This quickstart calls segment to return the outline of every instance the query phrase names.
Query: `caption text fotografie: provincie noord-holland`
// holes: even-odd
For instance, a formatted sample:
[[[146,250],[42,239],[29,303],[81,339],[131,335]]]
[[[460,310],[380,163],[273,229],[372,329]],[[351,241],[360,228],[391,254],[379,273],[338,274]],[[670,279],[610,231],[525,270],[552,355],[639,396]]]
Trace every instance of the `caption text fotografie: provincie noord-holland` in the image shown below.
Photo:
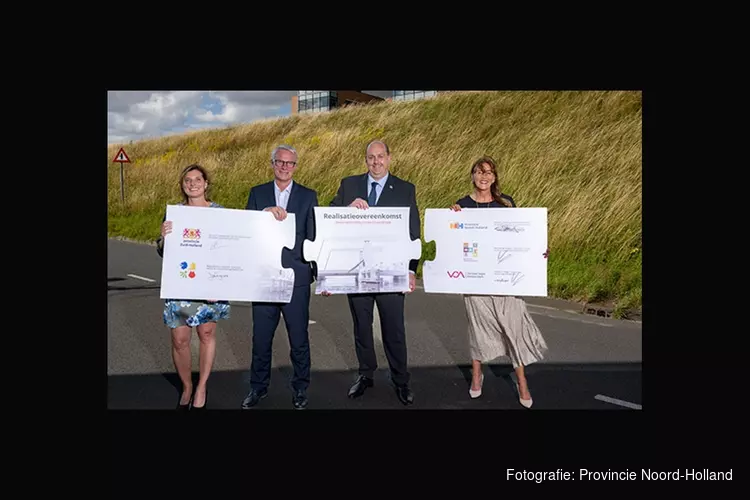
[[[534,472],[523,470],[507,469],[506,480],[531,480],[539,483],[546,480],[675,480],[732,480],[732,469],[725,471],[712,471],[708,469],[679,469],[671,471],[658,471],[650,469],[641,469],[640,473],[631,470],[619,471],[590,471],[586,469],[579,469],[578,474],[560,469],[550,472]]]

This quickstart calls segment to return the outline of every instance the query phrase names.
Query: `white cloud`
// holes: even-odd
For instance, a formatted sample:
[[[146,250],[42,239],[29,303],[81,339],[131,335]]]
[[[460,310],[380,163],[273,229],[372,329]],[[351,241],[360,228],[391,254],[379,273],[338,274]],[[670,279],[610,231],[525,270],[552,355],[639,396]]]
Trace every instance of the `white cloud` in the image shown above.
[[[290,103],[295,92],[249,91],[217,92],[213,91],[208,93],[210,99],[218,100],[221,111],[203,110],[196,114],[196,119],[203,122],[216,122],[228,124],[249,122],[263,118],[279,115],[279,110]]]
[[[240,91],[225,92],[179,91],[173,92],[113,91],[108,93],[108,129],[109,143],[125,142],[177,133],[183,130],[205,128],[209,126],[225,126],[237,123],[244,123],[267,117],[279,116],[288,110],[294,91]]]
[[[110,144],[174,134],[187,130],[225,126],[288,114],[290,110],[291,100],[297,91],[109,91],[108,96],[108,140]],[[391,95],[391,91],[363,91],[386,98]]]

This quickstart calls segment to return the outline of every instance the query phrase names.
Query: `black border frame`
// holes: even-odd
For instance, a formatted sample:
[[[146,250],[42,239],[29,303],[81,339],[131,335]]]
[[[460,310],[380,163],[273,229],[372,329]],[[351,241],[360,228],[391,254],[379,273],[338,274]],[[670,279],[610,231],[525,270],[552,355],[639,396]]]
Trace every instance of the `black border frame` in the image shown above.
[[[643,411],[459,411],[257,412],[218,412],[186,417],[170,412],[138,412],[106,410],[106,381],[101,403],[94,403],[94,411],[105,410],[108,428],[110,469],[121,489],[138,488],[143,481],[165,482],[173,493],[189,493],[194,482],[204,480],[209,487],[224,481],[251,495],[257,482],[306,492],[313,482],[332,488],[353,479],[355,494],[380,482],[388,488],[417,480],[436,485],[451,479],[463,484],[465,494],[472,494],[472,481],[492,483],[500,495],[507,486],[529,488],[525,483],[510,484],[504,477],[505,468],[539,471],[572,470],[583,467],[599,471],[649,468],[667,471],[683,468],[726,470],[732,467],[730,455],[720,453],[720,445],[733,439],[725,409],[730,394],[716,390],[725,372],[702,335],[724,336],[737,333],[732,324],[723,332],[700,290],[682,287],[688,283],[677,260],[674,236],[681,236],[674,208],[687,190],[687,180],[675,174],[673,152],[663,146],[673,132],[666,122],[682,105],[669,90],[645,89],[637,47],[631,52],[586,52],[587,56],[535,57],[523,63],[504,52],[505,48],[494,47],[490,53],[464,53],[449,59],[454,65],[447,72],[440,54],[420,54],[420,59],[404,65],[411,71],[399,72],[395,59],[389,56],[374,74],[359,72],[355,80],[334,77],[316,61],[313,73],[329,76],[308,79],[304,61],[296,61],[290,76],[275,80],[268,72],[236,72],[230,77],[176,75],[159,80],[111,77],[105,88],[92,93],[92,116],[106,118],[106,89],[159,89],[218,88],[258,90],[304,88],[430,88],[458,90],[535,90],[544,89],[597,90],[641,90],[643,94],[644,362]],[[107,142],[97,118],[87,121],[93,166]],[[97,334],[89,358],[96,366],[93,377],[100,377],[101,362],[106,373],[106,335]],[[92,247],[106,268],[106,241],[91,230]],[[92,194],[101,194],[105,209],[99,222],[106,233],[106,188],[95,182]],[[609,491],[642,484],[622,481],[601,483]],[[683,301],[694,297],[697,307],[708,307],[697,319]],[[372,62],[362,55],[356,64],[338,73],[345,75]],[[106,329],[106,297],[101,293],[100,307]],[[283,482],[272,482],[265,469],[274,469]],[[698,333],[710,315],[713,332]],[[489,76],[489,67],[499,72],[498,78]],[[209,478],[192,472],[204,468]],[[694,483],[680,483],[680,487],[694,488]],[[94,290],[102,286],[95,278]],[[546,482],[556,488],[561,482]]]

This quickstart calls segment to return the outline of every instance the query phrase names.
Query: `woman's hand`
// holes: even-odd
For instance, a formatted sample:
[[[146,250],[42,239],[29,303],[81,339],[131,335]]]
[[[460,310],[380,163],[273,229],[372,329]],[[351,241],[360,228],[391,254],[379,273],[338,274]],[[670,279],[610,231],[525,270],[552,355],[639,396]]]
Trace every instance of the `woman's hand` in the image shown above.
[[[162,238],[166,237],[167,234],[171,233],[172,229],[172,221],[166,221],[162,224],[161,229],[161,234]]]
[[[547,250],[543,253],[543,256],[545,259],[548,258],[550,252],[549,249],[545,249]]]
[[[455,204],[451,206],[450,209],[454,211],[461,211],[461,206],[457,204]]]

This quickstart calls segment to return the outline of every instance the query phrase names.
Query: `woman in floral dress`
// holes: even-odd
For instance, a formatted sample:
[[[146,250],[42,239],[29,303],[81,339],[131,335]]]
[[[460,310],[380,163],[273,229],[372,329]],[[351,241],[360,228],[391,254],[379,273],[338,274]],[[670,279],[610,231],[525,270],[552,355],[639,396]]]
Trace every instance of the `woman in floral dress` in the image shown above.
[[[230,318],[230,303],[226,301],[167,299],[164,304],[163,317],[164,322],[171,330],[173,360],[183,388],[177,406],[178,411],[190,409],[198,410],[206,409],[207,383],[215,357],[215,333],[217,321]],[[187,167],[181,174],[179,183],[183,199],[180,205],[224,208],[208,198],[209,178],[205,169],[201,165],[194,164]],[[199,381],[193,393],[190,341],[193,327],[196,328],[200,343],[199,352]],[[163,220],[161,235],[157,242],[157,252],[163,257],[164,239],[172,230],[172,221]],[[193,270],[184,262],[182,272],[189,274]]]

